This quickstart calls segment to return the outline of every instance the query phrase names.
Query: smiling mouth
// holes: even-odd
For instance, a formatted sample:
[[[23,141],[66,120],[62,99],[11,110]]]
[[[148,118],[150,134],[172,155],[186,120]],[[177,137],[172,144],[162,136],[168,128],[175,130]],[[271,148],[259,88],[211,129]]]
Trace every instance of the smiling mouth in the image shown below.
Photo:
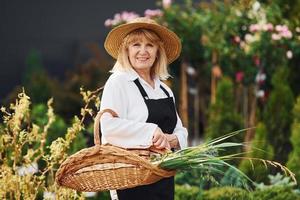
[[[141,61],[145,61],[149,59],[147,58],[137,58],[136,60]]]

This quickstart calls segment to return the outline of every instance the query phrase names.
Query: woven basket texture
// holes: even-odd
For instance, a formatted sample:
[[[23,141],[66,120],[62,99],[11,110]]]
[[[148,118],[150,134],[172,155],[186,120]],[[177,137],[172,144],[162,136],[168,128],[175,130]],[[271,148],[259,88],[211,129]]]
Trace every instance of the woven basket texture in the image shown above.
[[[170,171],[164,170],[152,164],[149,159],[152,152],[148,149],[135,149],[129,150],[107,144],[101,146],[99,131],[100,117],[105,112],[109,112],[115,117],[117,117],[116,113],[109,108],[98,113],[95,119],[94,130],[94,136],[95,146],[83,149],[67,158],[60,166],[56,174],[56,182],[61,186],[67,187],[79,191],[94,191],[116,190],[130,188],[142,185],[150,184],[158,181],[163,178],[170,177],[175,175],[175,171]]]

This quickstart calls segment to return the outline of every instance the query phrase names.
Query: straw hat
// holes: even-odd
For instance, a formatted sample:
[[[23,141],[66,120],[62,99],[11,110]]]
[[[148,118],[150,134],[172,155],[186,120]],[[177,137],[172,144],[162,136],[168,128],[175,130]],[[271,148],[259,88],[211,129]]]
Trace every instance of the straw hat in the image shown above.
[[[169,64],[171,63],[179,57],[181,50],[181,44],[180,40],[176,34],[162,25],[160,25],[153,20],[145,17],[141,17],[133,20],[125,24],[116,27],[109,32],[107,36],[105,41],[104,46],[106,50],[113,58],[117,59],[119,50],[124,38],[131,32],[137,29],[143,28],[151,30],[155,32],[160,38],[163,42]]]

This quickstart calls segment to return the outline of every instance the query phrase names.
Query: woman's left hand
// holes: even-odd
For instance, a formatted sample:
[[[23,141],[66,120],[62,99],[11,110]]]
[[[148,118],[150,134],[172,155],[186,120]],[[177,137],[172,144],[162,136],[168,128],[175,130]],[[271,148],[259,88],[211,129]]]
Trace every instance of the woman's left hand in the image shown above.
[[[181,146],[179,146],[179,142],[177,136],[173,134],[165,134],[169,143],[172,149],[173,148],[177,149]]]
[[[171,149],[170,145],[167,138],[166,134],[163,133],[160,128],[157,128],[153,136],[152,143],[153,141],[153,146],[154,146],[158,149],[162,149],[166,148],[167,149]]]

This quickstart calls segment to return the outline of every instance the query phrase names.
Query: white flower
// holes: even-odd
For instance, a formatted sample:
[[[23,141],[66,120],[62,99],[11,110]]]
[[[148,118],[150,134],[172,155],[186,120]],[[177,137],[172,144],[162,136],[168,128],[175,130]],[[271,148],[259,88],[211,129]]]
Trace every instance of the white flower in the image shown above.
[[[241,11],[237,10],[236,10],[235,14],[237,15],[235,16],[241,17],[242,15]]]
[[[256,93],[256,97],[264,97],[265,93],[264,90],[258,90]]]
[[[252,6],[253,11],[257,12],[260,8],[260,4],[257,0]]]
[[[258,83],[262,81],[266,80],[266,74],[264,73],[258,73],[256,76],[255,81]]]
[[[245,40],[247,43],[251,43],[255,40],[253,35],[249,34],[246,34],[245,36]]]
[[[97,193],[95,192],[83,192],[84,196],[87,197],[95,197]]]
[[[288,50],[286,53],[287,58],[290,59],[293,57],[293,54],[291,50]]]
[[[56,198],[55,197],[55,193],[46,191],[43,193],[43,198],[47,200],[55,200]]]
[[[172,0],[163,0],[162,3],[163,8],[166,9],[170,7],[172,3]]]
[[[191,66],[188,66],[186,69],[187,74],[192,76],[196,74],[196,70]]]
[[[36,163],[31,163],[30,165],[26,166],[24,166],[18,167],[18,172],[19,176],[24,176],[30,174],[34,174],[38,172],[38,164]]]
[[[196,88],[189,88],[188,91],[191,95],[196,95],[198,91],[197,90]]]

